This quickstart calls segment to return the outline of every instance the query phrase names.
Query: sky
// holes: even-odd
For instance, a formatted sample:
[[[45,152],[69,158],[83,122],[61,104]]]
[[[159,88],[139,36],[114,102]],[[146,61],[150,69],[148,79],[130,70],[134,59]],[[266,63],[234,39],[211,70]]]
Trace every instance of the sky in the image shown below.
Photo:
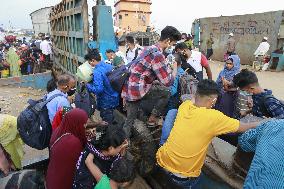
[[[282,9],[284,9],[284,0],[271,0],[267,1],[261,0],[237,0],[233,1],[223,0],[200,0],[196,1],[188,0],[152,0],[152,12],[151,21],[154,26],[159,30],[168,25],[174,26],[183,32],[189,33],[192,23],[196,18],[225,16],[246,14],[253,13],[257,13]],[[23,28],[28,29],[33,28],[29,14],[34,11],[41,8],[54,5],[60,2],[62,0],[1,0],[0,11],[0,26],[8,27],[11,25],[15,28]],[[115,0],[106,0],[107,4],[112,6]],[[94,5],[94,0],[87,0],[93,5]]]

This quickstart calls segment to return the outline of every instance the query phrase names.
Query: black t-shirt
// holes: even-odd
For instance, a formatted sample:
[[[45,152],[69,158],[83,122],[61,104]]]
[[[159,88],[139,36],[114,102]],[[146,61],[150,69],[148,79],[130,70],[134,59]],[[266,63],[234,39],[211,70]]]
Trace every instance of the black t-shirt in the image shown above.
[[[84,151],[82,153],[76,166],[76,171],[73,184],[73,189],[93,189],[97,183],[95,179],[87,167],[85,163],[85,161],[89,153],[95,154],[94,155],[94,164],[100,169],[102,173],[107,175],[109,176],[112,164],[114,160],[118,158],[118,156],[112,157],[111,158],[102,156],[91,144],[88,144]]]

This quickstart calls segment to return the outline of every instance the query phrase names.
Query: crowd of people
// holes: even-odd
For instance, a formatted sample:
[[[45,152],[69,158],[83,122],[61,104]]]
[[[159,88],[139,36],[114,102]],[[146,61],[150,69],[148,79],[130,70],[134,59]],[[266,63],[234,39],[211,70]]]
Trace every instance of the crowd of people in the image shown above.
[[[93,80],[87,83],[81,82],[88,92],[96,95],[96,109],[100,111],[102,121],[94,123],[89,119],[89,115],[81,109],[74,107],[72,97],[76,92],[76,78],[70,75],[64,74],[48,83],[48,93],[45,99],[52,99],[47,104],[49,120],[53,130],[49,146],[50,158],[46,178],[46,187],[50,189],[91,188],[100,189],[117,188],[128,185],[135,179],[135,171],[133,163],[128,157],[126,151],[133,134],[133,127],[135,120],[139,119],[141,111],[147,118],[145,126],[153,128],[162,127],[161,138],[159,148],[156,153],[157,168],[166,174],[172,183],[182,188],[199,188],[202,175],[202,170],[209,145],[214,137],[218,136],[229,142],[240,146],[244,151],[256,152],[244,184],[244,188],[284,188],[282,165],[282,161],[284,145],[281,141],[284,129],[284,104],[272,95],[272,91],[262,88],[255,73],[251,71],[240,69],[240,59],[236,52],[231,34],[226,54],[224,66],[215,83],[208,60],[213,52],[208,47],[207,57],[200,52],[193,50],[193,46],[186,43],[186,36],[170,25],[161,30],[160,40],[153,46],[142,48],[135,43],[135,39],[130,36],[126,37],[127,50],[125,57],[111,49],[106,51],[107,61],[102,60],[102,56],[98,50],[90,50],[85,58],[93,68]],[[114,69],[129,64],[129,74],[124,84],[121,92],[115,91],[107,75]],[[115,121],[114,112],[119,106],[123,106],[126,113],[126,120],[124,125],[120,125]],[[256,122],[243,123],[240,119],[250,114],[264,118],[274,118]],[[183,99],[180,92],[185,87],[192,86],[196,83],[196,91]],[[20,167],[18,159],[23,157],[19,150],[17,154],[11,153],[11,158],[16,167]],[[192,79],[186,85],[181,85],[181,78],[188,74]],[[5,142],[2,141],[2,131],[5,127],[0,127],[0,142],[6,151],[10,152]],[[16,146],[18,138],[11,132],[11,140]],[[8,172],[6,167],[0,167],[4,174]],[[208,43],[210,47],[215,42],[211,39]],[[90,130],[95,128],[95,134],[90,134]],[[207,78],[203,78],[204,68],[206,72]],[[44,42],[41,46],[48,45]]]
[[[52,53],[51,41],[49,36],[41,36],[37,39],[27,42],[24,37],[23,40],[12,41],[8,42],[6,41],[0,42],[0,65],[1,77],[14,77],[31,74],[40,73],[47,69],[51,69],[52,63],[50,57]]]

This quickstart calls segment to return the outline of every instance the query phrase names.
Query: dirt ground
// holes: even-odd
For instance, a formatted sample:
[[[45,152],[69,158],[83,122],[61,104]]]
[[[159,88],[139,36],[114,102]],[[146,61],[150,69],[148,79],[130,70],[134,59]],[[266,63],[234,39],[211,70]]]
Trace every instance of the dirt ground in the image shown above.
[[[45,92],[41,90],[38,90],[30,88],[26,88],[12,87],[6,86],[4,87],[0,87],[0,108],[2,109],[1,113],[9,114],[14,116],[18,116],[21,111],[27,106],[27,100],[31,98],[34,99],[38,99],[42,97]],[[284,72],[256,72],[259,79],[260,83],[263,88],[271,89],[274,95],[279,98],[284,99]],[[32,158],[36,156],[42,156],[48,154],[47,150],[41,151],[36,150],[25,146],[25,150],[24,161],[30,160]],[[216,80],[218,73],[222,70],[224,63],[216,61],[210,61],[210,65],[213,73],[213,79]],[[136,188],[145,189],[149,188],[145,181],[139,177],[131,188]],[[243,68],[247,68],[244,65]]]
[[[27,103],[28,99],[39,99],[43,96],[45,92],[41,90],[38,90],[30,88],[8,87],[0,87],[0,103],[1,113],[8,114],[15,116],[18,116],[21,111],[27,106]],[[25,164],[31,160],[35,157],[42,159],[42,157],[46,157],[48,154],[48,150],[44,150],[40,151],[29,147],[26,144],[24,147],[24,153],[25,151],[23,163]],[[132,185],[127,188],[128,189],[150,189],[150,188],[146,182],[138,175]]]
[[[257,75],[261,86],[266,89],[271,89],[273,92],[274,96],[278,97],[276,98],[284,99],[284,72],[278,72],[264,71],[266,72],[260,71],[262,72],[256,72]],[[224,64],[223,62],[215,61],[210,61],[210,65],[213,73],[213,79],[216,80],[220,71],[223,69]],[[248,68],[250,69],[252,67],[246,66],[242,66],[242,70],[244,68]]]

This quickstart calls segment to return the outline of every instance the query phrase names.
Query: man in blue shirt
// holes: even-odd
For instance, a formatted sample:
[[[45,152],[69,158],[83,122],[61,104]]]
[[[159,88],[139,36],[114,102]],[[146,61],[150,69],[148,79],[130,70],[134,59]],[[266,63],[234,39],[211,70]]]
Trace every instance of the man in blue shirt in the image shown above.
[[[249,95],[252,95],[253,102],[253,106],[251,111],[252,112],[254,116],[261,117],[268,117],[275,118],[284,119],[284,106],[281,101],[280,101],[273,96],[271,90],[263,89],[259,84],[258,79],[255,73],[250,71],[246,69],[244,69],[238,74],[234,77],[233,82],[235,85],[239,87],[242,91],[246,91]]]
[[[69,100],[68,101],[68,96],[72,96],[75,92],[76,91],[75,84],[76,86],[76,81],[74,77],[66,74],[62,75],[61,74],[58,78],[57,85],[57,89],[53,90],[53,91],[47,94],[47,99],[48,99],[57,94],[61,94],[60,95],[56,97],[48,103],[47,104],[48,113],[51,124],[52,124],[54,117],[57,111],[62,107],[69,107],[71,106]]]
[[[89,91],[95,94],[97,98],[97,108],[100,112],[100,115],[103,121],[105,121],[110,124],[112,123],[114,118],[113,116],[113,112],[115,108],[119,105],[119,94],[113,90],[108,79],[106,75],[106,73],[110,72],[113,68],[113,66],[102,61],[101,62],[101,57],[98,51],[96,50],[91,50],[87,56],[88,58],[89,64],[94,67],[93,75],[93,79],[92,83],[89,83],[86,85],[88,90]]]
[[[278,120],[271,120],[263,123],[257,127],[253,129],[247,131],[239,137],[239,145],[244,151],[249,152],[255,152],[250,168],[243,187],[245,189],[255,189],[259,188],[266,189],[284,189],[284,163],[283,159],[284,155],[284,145],[283,141],[284,135],[284,119]]]

